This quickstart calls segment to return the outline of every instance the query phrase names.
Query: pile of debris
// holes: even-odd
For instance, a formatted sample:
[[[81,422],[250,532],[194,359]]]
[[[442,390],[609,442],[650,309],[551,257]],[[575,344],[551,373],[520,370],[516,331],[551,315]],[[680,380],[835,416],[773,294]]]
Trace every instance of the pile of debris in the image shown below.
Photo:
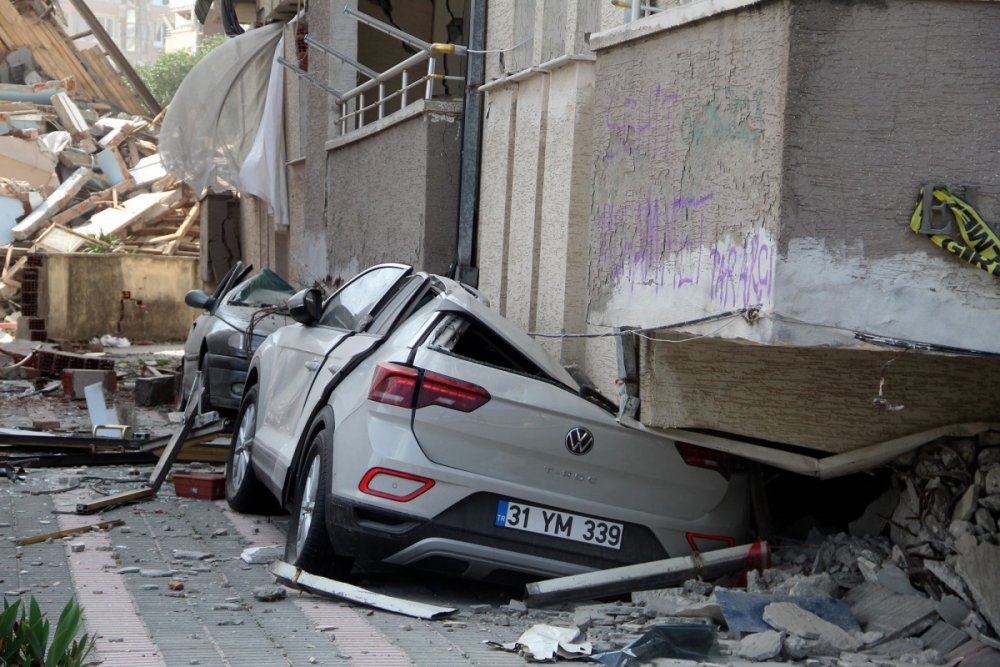
[[[779,662],[825,667],[893,667],[919,665],[990,667],[1000,664],[1000,533],[996,524],[1000,509],[1000,432],[987,432],[976,438],[944,438],[893,462],[893,488],[874,501],[848,531],[827,535],[814,528],[806,540],[775,546],[770,568],[712,580],[690,579],[677,587],[633,592],[631,601],[531,609],[531,584],[526,606],[514,600],[506,607],[478,610],[497,618],[501,625],[535,623],[516,642],[494,645],[518,652],[533,661],[586,654],[607,665],[645,664],[655,658],[671,658],[671,666]],[[594,592],[581,589],[578,600]]]
[[[43,66],[41,52],[24,45],[9,51],[0,48],[0,84],[0,256],[3,262],[0,272],[0,307],[8,313],[21,309],[17,299],[24,277],[22,273],[32,253],[119,252],[198,256],[199,252],[198,206],[190,190],[165,172],[158,154],[158,126],[163,112],[151,119],[136,111],[137,104],[112,104],[107,101],[120,99],[121,78],[106,82],[108,95],[92,92],[101,80],[90,78],[78,84],[75,75],[56,78],[86,65],[79,77],[93,70],[88,60],[67,41],[62,60]],[[57,31],[57,26],[47,20],[25,21],[25,29]],[[0,17],[14,11],[7,0],[0,0]],[[14,37],[0,30],[0,47]],[[12,21],[24,19],[18,14],[10,15]],[[53,55],[46,50],[46,61]]]

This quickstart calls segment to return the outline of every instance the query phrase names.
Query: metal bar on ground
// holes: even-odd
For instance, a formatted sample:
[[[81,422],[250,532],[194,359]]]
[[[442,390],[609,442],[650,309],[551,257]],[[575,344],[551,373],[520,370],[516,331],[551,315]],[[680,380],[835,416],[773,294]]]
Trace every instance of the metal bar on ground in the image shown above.
[[[15,543],[18,546],[28,545],[46,541],[50,539],[57,539],[71,535],[86,533],[95,530],[105,530],[109,528],[125,525],[125,521],[121,519],[115,519],[84,526],[78,527],[17,539]]]
[[[377,593],[343,582],[313,575],[283,561],[277,561],[272,564],[271,572],[280,582],[287,586],[307,591],[319,595],[341,599],[399,614],[429,620],[454,613],[456,609],[425,604]]]
[[[573,600],[598,598],[623,594],[628,592],[673,586],[693,577],[711,578],[737,571],[757,559],[768,559],[769,549],[767,542],[758,541],[752,544],[661,560],[561,577],[527,584],[525,602],[530,605],[543,605]]]

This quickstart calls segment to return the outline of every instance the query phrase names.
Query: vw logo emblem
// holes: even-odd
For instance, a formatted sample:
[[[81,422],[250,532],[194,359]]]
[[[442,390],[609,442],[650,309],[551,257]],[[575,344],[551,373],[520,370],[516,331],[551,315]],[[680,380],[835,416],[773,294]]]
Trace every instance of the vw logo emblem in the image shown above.
[[[593,448],[594,442],[594,436],[589,430],[583,427],[576,427],[567,432],[565,439],[565,445],[570,452],[575,455],[582,455],[586,454]]]

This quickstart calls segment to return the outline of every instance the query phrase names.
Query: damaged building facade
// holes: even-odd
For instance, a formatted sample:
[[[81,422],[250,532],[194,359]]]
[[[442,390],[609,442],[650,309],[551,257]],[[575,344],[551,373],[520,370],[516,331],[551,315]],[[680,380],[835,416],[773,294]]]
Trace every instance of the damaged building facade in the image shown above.
[[[997,417],[993,320],[997,279],[988,270],[990,244],[963,241],[952,209],[931,196],[956,197],[988,224],[999,217],[996,152],[989,148],[998,122],[985,112],[999,84],[994,59],[1000,8],[996,2],[803,3],[790,0],[668,3],[635,13],[601,3],[554,1],[486,4],[484,73],[478,89],[482,118],[473,272],[465,273],[501,313],[529,331],[551,335],[543,341],[562,362],[578,366],[608,396],[623,391],[638,399],[638,419],[651,429],[708,429],[738,441],[841,454],[912,436],[925,442],[945,432],[971,433]],[[436,79],[430,100],[418,90],[400,110],[399,75],[359,94],[340,96],[410,57],[419,49],[351,14],[371,17],[427,42],[468,43],[474,7],[438,2],[431,8],[399,5],[392,13],[363,0],[344,10],[315,5],[284,30],[284,91],[288,224],[275,223],[266,204],[246,196],[240,203],[242,258],[276,268],[300,284],[337,284],[373,262],[401,261],[441,273],[457,262],[459,208],[474,199],[460,187],[463,83]],[[940,230],[984,252],[978,267],[933,242]],[[934,93],[932,81],[943,76],[962,83],[963,104]],[[957,53],[946,44],[957,29],[974,48]],[[913,231],[910,224],[923,187],[930,198]],[[465,59],[446,56],[445,74],[464,73]],[[640,336],[608,337],[615,328],[639,328]],[[410,82],[427,72],[423,63],[409,67]],[[633,354],[638,361],[632,373],[620,362]]]

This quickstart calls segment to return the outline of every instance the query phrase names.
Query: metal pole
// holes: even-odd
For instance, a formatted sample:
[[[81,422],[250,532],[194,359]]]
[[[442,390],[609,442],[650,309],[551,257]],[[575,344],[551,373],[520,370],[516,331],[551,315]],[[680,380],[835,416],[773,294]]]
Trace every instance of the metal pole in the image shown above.
[[[360,93],[358,97],[359,103],[358,101],[357,115],[358,121],[357,126],[360,130],[364,125],[364,110],[366,105],[365,101],[365,97],[364,93]]]
[[[384,118],[384,110],[385,88],[384,84],[380,82],[379,87],[378,119],[380,120]]]
[[[482,94],[477,90],[484,77],[484,56],[480,53],[468,53],[465,98],[463,118],[459,192],[459,202],[455,278],[473,286],[478,286],[478,270],[474,264],[474,253],[476,232],[480,171],[482,120]],[[470,25],[469,50],[482,51],[485,47],[486,0],[470,0]]]
[[[409,72],[406,68],[402,72],[402,91],[401,108],[406,107],[408,103]]]
[[[415,48],[421,50],[429,50],[431,45],[430,43],[419,39],[405,32],[365,14],[351,8],[345,4],[344,13],[358,21],[397,38]]]
[[[111,38],[104,29],[100,22],[87,5],[84,0],[70,0],[108,56],[112,59],[135,90],[147,108],[151,115],[156,116],[163,110],[161,106]]]
[[[632,4],[630,16],[630,21],[635,21],[639,19],[641,15],[641,6],[642,8],[641,0],[632,0]]]
[[[428,61],[428,78],[425,87],[425,99],[430,100],[433,95],[434,78],[436,60],[432,55]]]

